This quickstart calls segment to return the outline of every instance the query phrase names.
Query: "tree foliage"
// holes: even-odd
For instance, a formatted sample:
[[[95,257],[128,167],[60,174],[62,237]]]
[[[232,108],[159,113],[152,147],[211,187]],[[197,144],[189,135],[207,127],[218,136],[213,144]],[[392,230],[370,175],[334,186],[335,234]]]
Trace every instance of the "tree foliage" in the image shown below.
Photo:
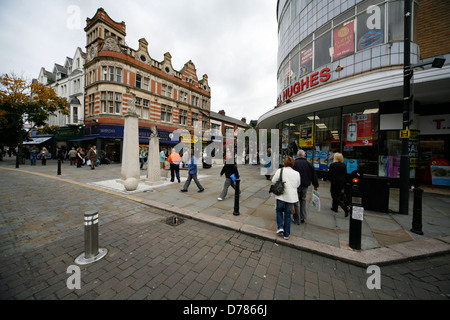
[[[15,75],[3,74],[0,78],[0,143],[9,144],[20,144],[25,138],[27,133],[24,129],[24,125],[28,124],[33,128],[40,128],[40,132],[47,132],[47,129],[54,132],[59,128],[52,126],[45,125],[50,115],[55,115],[59,112],[65,115],[69,115],[69,105],[66,99],[58,97],[53,89],[38,83],[30,83],[23,79]]]

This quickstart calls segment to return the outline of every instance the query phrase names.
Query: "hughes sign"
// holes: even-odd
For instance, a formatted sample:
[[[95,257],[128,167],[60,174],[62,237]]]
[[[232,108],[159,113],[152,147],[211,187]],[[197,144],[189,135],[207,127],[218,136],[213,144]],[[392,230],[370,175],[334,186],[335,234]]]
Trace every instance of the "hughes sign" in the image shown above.
[[[327,82],[330,78],[330,68],[324,68],[318,72],[314,72],[307,76],[301,79],[301,80],[286,88],[283,92],[278,98],[277,105],[279,105],[286,100],[295,95],[301,92],[318,85],[322,82]]]

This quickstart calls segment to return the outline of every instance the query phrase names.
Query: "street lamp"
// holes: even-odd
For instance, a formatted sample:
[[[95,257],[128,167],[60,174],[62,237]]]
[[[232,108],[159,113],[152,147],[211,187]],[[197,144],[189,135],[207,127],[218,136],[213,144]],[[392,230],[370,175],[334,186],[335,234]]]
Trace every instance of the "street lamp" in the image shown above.
[[[410,60],[410,56],[411,50],[410,46],[411,42],[411,0],[404,0],[404,73],[403,96],[403,132],[409,132],[410,126],[414,112],[414,103],[413,92],[411,86],[411,82],[415,68],[430,65],[435,68],[442,68],[446,60],[445,58],[441,56],[437,57],[432,61],[411,65]],[[409,190],[410,170],[409,147],[409,134],[402,136],[402,150],[400,166],[400,188],[399,211],[400,214],[408,215],[409,205]]]

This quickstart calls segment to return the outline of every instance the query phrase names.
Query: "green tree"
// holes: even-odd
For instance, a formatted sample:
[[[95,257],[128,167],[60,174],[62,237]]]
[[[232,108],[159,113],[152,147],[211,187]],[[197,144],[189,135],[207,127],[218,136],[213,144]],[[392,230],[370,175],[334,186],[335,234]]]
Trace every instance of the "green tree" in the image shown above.
[[[39,128],[42,133],[53,133],[58,127],[46,125],[48,118],[60,112],[65,115],[69,115],[69,105],[66,99],[58,97],[53,89],[38,83],[30,83],[23,79],[15,75],[3,74],[0,78],[0,144],[13,145],[19,145],[19,155],[22,144],[27,138],[27,133],[24,128],[25,123],[31,125],[31,129]]]

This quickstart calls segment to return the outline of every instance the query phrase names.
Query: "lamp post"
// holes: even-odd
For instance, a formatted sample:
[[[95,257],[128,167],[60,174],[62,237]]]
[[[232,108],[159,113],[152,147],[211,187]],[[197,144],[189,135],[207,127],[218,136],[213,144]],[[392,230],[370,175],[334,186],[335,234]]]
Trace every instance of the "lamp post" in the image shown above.
[[[411,49],[411,21],[412,17],[411,6],[411,0],[404,0],[404,74],[403,97],[403,123],[402,128],[409,131],[414,115],[414,102],[413,91],[411,85],[415,68],[430,65],[434,68],[442,68],[446,60],[445,58],[441,56],[437,57],[432,61],[411,65],[410,57]],[[409,205],[409,190],[410,170],[409,147],[409,135],[406,135],[402,140],[402,150],[400,166],[400,186],[399,213],[408,215]]]

